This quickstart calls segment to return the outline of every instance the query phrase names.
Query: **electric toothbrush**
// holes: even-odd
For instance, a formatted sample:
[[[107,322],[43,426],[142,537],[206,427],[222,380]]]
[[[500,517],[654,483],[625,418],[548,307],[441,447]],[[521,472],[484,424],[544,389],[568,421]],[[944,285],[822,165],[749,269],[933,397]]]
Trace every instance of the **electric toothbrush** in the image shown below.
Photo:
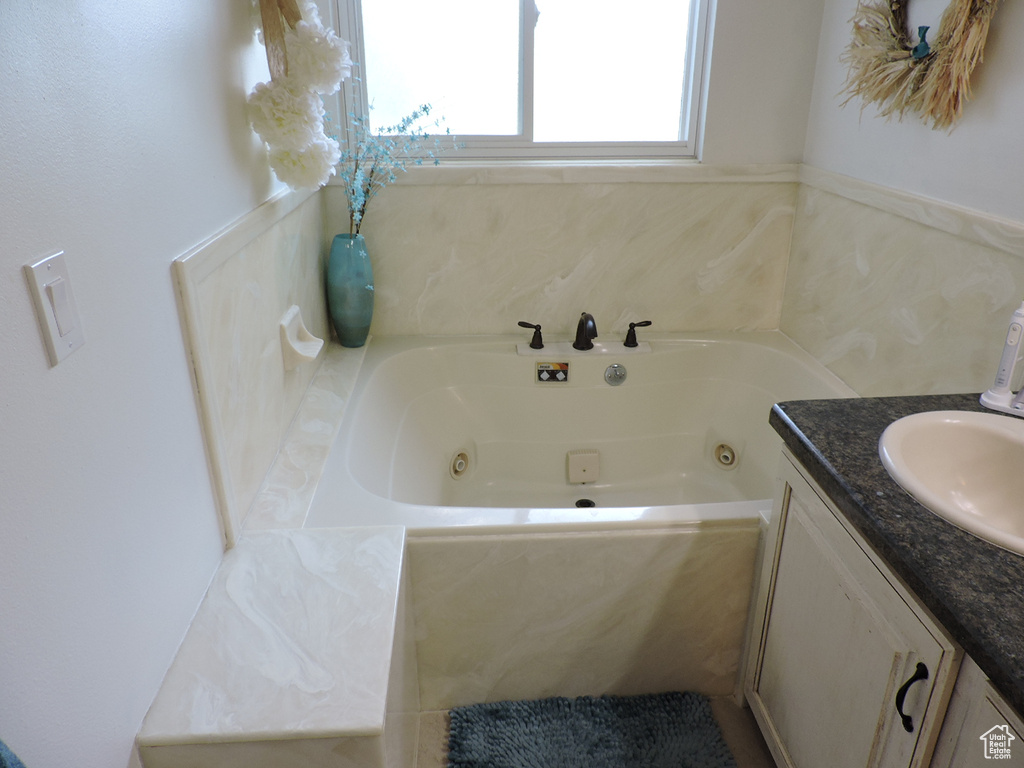
[[[1017,415],[1024,416],[1024,402],[1020,402],[1022,397],[1014,398],[1011,386],[1016,368],[1021,359],[1022,346],[1021,341],[1024,336],[1024,301],[1015,311],[1008,328],[994,386],[981,395],[981,404],[988,408]]]

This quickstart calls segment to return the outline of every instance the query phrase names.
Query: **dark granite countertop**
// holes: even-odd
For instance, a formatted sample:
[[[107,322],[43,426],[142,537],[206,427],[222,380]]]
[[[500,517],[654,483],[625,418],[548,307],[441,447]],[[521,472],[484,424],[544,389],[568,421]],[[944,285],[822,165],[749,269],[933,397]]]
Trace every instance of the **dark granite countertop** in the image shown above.
[[[878,457],[878,441],[886,426],[897,419],[916,412],[945,410],[982,411],[977,394],[797,401],[776,404],[769,421],[813,478],[875,550],[982,669],[1019,713],[1024,713],[1024,558],[988,543],[948,523],[919,504],[891,479]]]

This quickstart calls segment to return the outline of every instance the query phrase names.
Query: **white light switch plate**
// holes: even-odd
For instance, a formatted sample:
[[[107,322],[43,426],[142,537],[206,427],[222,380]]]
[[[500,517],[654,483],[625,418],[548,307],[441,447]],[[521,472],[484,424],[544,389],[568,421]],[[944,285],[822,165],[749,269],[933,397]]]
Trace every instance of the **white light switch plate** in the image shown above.
[[[55,365],[86,343],[66,265],[63,252],[58,252],[24,268],[36,308],[37,315],[46,345],[51,365]]]

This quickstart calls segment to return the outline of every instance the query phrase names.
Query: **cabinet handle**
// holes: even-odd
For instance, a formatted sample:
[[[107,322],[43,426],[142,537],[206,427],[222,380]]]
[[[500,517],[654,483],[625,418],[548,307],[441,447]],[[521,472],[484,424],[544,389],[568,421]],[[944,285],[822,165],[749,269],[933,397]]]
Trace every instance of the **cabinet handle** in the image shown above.
[[[908,733],[914,731],[913,721],[911,716],[903,712],[903,708],[907,692],[914,683],[923,680],[927,680],[929,676],[928,668],[924,663],[918,662],[915,673],[907,680],[903,684],[899,689],[896,695],[895,702],[897,710],[902,720],[903,727]]]

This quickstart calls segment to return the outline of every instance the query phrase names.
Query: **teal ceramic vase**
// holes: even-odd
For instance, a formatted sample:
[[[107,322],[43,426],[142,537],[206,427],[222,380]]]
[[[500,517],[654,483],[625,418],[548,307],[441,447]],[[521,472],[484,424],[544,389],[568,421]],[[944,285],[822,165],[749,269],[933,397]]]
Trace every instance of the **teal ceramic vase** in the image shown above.
[[[364,345],[368,335],[373,312],[374,298],[374,283],[371,263],[363,235],[338,234],[333,240],[327,268],[327,284],[328,306],[332,322],[340,343],[346,347],[360,347]]]

